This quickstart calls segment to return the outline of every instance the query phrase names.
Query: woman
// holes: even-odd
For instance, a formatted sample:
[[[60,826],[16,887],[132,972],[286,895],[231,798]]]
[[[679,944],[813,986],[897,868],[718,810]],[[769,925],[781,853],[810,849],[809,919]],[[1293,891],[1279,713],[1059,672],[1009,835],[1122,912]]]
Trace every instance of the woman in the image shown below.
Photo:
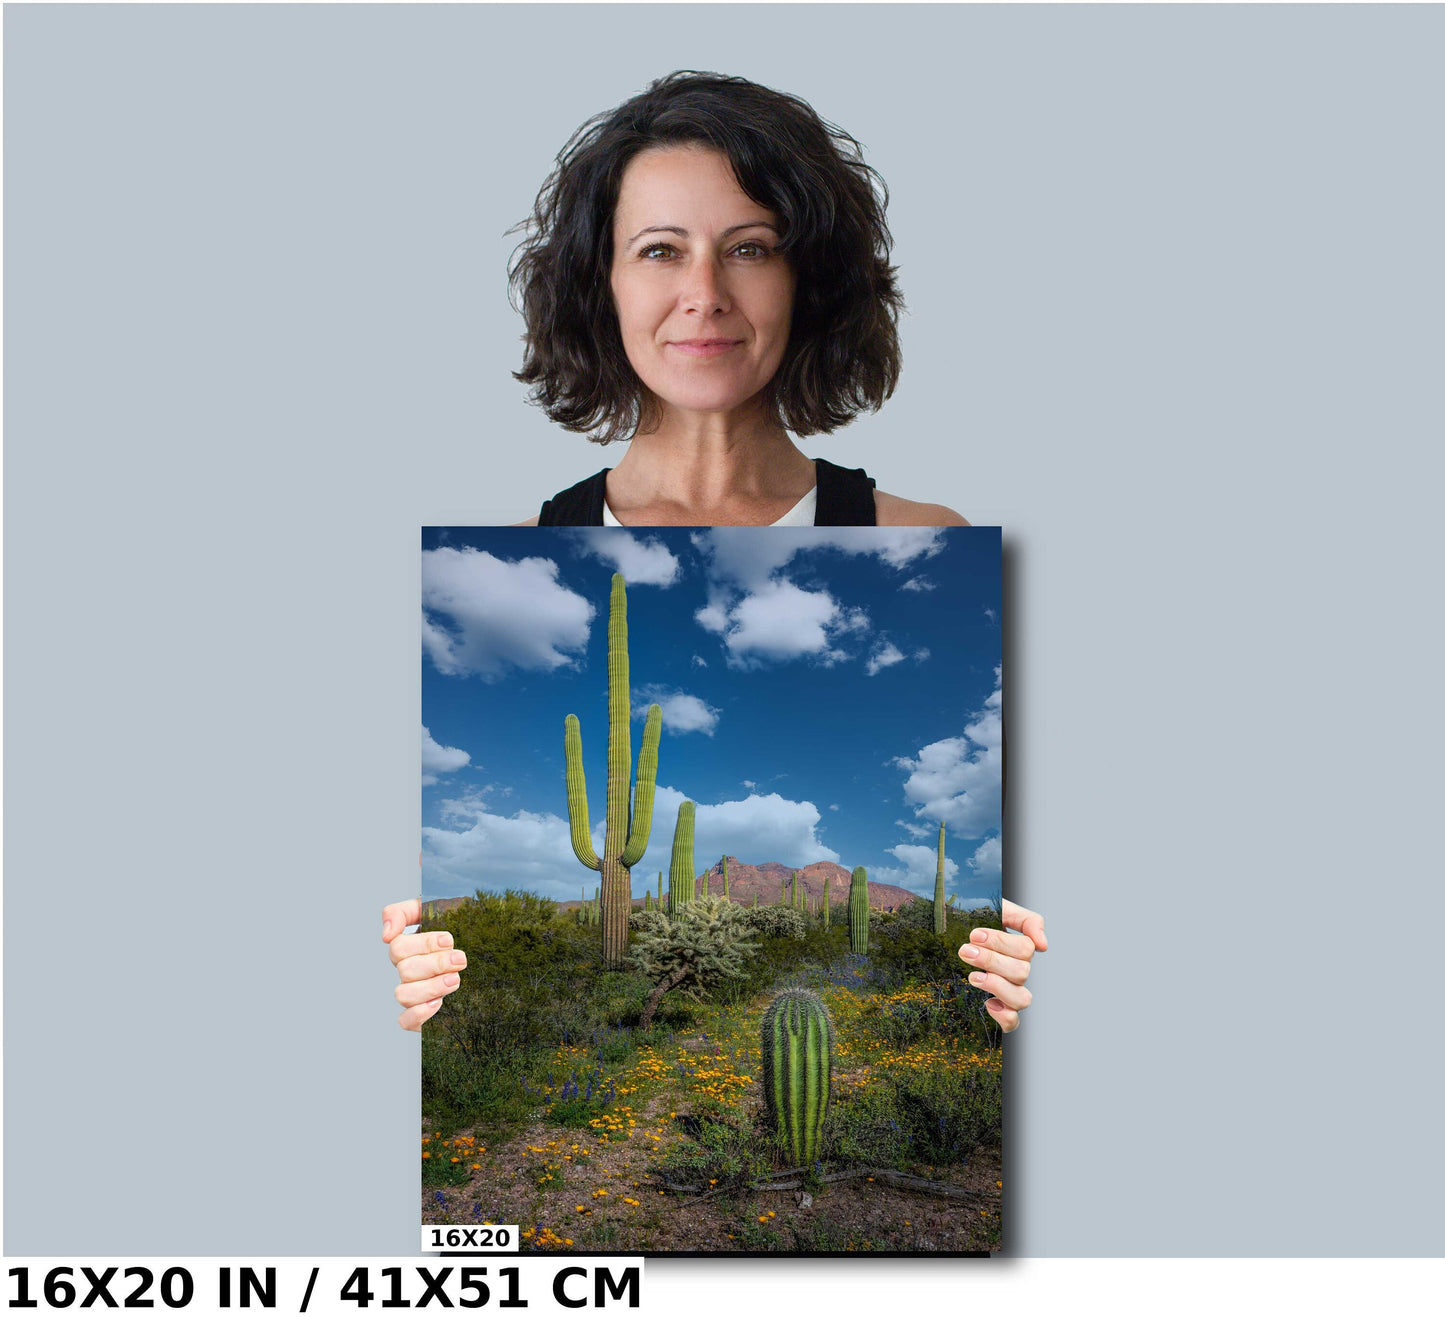
[[[631,440],[621,461],[549,499],[525,525],[818,525],[965,526],[952,509],[879,492],[866,473],[807,458],[789,436],[828,433],[891,396],[901,367],[896,320],[902,304],[890,262],[885,190],[853,138],[822,121],[805,102],[739,78],[679,71],[583,126],[564,149],[539,195],[513,270],[511,284],[528,331],[520,379],[552,420],[601,444]],[[416,901],[386,907],[383,934],[399,972],[402,1028],[418,1029],[457,985],[466,960],[445,934],[401,934],[420,914]],[[1032,954],[1047,947],[1041,916],[1004,901],[1004,924],[1018,933],[977,930],[960,955],[975,967],[969,981],[991,993],[988,1007],[1006,1033],[1032,998],[1025,986]]]

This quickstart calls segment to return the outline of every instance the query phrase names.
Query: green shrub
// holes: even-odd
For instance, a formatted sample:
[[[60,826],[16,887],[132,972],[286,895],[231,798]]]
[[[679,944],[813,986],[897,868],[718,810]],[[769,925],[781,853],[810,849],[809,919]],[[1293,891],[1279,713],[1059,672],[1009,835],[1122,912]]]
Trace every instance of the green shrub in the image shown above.
[[[458,1129],[475,1126],[484,1134],[526,1121],[532,1105],[517,1083],[516,1057],[476,1056],[452,1045],[444,1036],[426,1030],[422,1042],[422,1107],[437,1127]]]
[[[715,1109],[687,1123],[697,1130],[692,1138],[674,1143],[663,1155],[657,1166],[670,1181],[726,1192],[742,1192],[752,1180],[771,1170],[772,1147],[761,1132]]]
[[[946,1166],[963,1161],[980,1145],[997,1146],[1002,1136],[1002,1077],[996,1069],[969,1066],[965,1068],[941,1065],[928,1070],[895,1072],[836,1102],[830,1123],[829,1154],[851,1164],[882,1165],[901,1170],[915,1164]]]
[[[771,905],[754,908],[742,908],[747,924],[756,932],[766,937],[786,936],[796,941],[803,940],[809,931],[811,920],[802,912],[788,906]]]

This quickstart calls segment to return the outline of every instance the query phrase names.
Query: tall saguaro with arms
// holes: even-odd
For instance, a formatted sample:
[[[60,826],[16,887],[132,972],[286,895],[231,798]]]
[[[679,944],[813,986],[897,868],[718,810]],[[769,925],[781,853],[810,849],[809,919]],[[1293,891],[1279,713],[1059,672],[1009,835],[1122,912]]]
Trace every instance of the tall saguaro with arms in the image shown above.
[[[631,900],[630,870],[646,852],[651,828],[661,722],[660,705],[649,706],[637,766],[635,794],[632,789],[630,677],[628,653],[625,580],[620,573],[612,576],[608,639],[608,768],[606,794],[606,825],[602,856],[598,856],[591,840],[579,721],[572,713],[565,718],[566,781],[571,841],[578,861],[602,874],[600,895],[603,960],[608,969],[621,967],[626,951]]]

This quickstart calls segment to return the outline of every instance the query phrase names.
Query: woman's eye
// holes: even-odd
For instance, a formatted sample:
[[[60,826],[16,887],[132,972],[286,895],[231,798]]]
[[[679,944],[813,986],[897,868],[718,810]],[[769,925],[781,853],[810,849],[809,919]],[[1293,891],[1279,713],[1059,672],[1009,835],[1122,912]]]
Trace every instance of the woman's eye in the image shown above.
[[[659,243],[650,245],[639,252],[639,256],[644,259],[653,259],[656,254],[667,255],[671,254],[672,250],[671,245]]]
[[[738,245],[734,253],[749,259],[758,259],[769,254],[768,248],[759,242],[749,241]]]

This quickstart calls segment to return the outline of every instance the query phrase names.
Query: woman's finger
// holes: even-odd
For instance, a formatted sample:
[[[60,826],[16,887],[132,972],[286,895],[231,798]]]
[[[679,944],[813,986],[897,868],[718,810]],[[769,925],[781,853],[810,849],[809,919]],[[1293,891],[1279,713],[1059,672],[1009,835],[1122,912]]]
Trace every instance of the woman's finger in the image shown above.
[[[435,931],[426,933],[408,934],[394,938],[389,945],[389,954],[393,965],[399,965],[403,960],[426,953],[443,951],[453,947],[454,941],[452,934],[444,931]]]
[[[1043,916],[1005,899],[1002,903],[1002,922],[1006,928],[1014,929],[1027,936],[1038,951],[1047,950],[1048,943],[1044,928]]]
[[[1014,1012],[1025,1009],[1031,1004],[1032,994],[1027,988],[1016,984],[1004,977],[994,973],[979,971],[974,971],[968,975],[968,983],[972,986],[988,993],[995,999]]]
[[[465,969],[467,961],[465,953],[455,949],[442,949],[433,952],[409,956],[397,962],[396,967],[403,983],[415,982],[445,976]]]
[[[1031,968],[1030,959],[1033,953],[1033,944],[1026,938],[989,930],[975,929],[969,941],[960,947],[958,955],[970,967],[996,973],[1021,986],[1027,979]]]
[[[1017,1012],[1007,1007],[997,997],[990,997],[985,1006],[1004,1034],[1011,1033],[1019,1027],[1019,1017]]]
[[[421,920],[420,898],[414,898],[407,901],[392,904],[385,907],[383,911],[383,942],[390,942],[408,926],[419,924]]]
[[[403,1029],[414,1031],[420,1031],[423,1025],[439,1008],[443,999],[439,997],[414,1007],[410,1007],[399,1015],[398,1022]]]
[[[441,976],[423,979],[412,982],[404,982],[398,985],[394,994],[398,1003],[405,1007],[417,1006],[434,998],[438,998],[456,990],[460,982],[460,976],[456,973],[449,973]]]

